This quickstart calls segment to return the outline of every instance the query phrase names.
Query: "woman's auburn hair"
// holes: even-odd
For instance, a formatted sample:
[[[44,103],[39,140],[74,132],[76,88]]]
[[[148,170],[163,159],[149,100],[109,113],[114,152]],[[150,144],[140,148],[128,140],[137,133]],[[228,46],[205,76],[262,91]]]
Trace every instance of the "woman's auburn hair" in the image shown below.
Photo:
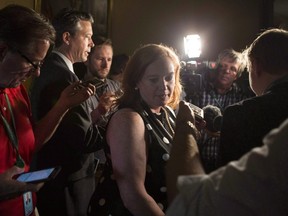
[[[167,58],[171,59],[174,65],[175,69],[175,87],[167,105],[174,109],[178,106],[180,100],[180,96],[182,91],[182,86],[180,80],[180,62],[179,58],[176,53],[173,49],[167,46],[160,44],[147,44],[137,49],[129,60],[124,72],[123,77],[122,87],[125,94],[120,98],[119,102],[120,106],[124,107],[137,108],[141,100],[141,98],[137,89],[137,85],[141,80],[148,66],[154,62],[162,58]]]

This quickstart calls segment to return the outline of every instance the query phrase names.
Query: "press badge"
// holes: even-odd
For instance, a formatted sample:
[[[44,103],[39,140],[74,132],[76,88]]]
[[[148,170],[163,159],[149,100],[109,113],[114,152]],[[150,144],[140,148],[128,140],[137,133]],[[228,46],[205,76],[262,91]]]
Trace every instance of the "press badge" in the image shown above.
[[[23,198],[24,208],[25,216],[27,216],[31,215],[31,214],[33,211],[33,203],[32,194],[31,192],[27,192],[23,194]]]

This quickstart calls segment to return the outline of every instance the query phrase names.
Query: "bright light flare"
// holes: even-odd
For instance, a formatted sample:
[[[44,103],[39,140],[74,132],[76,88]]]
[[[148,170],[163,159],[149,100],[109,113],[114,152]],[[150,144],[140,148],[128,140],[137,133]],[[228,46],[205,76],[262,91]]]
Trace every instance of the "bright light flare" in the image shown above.
[[[184,44],[185,54],[190,58],[196,58],[200,57],[202,51],[201,48],[201,39],[199,35],[197,34],[193,34],[195,35],[188,35],[185,37],[184,38]]]

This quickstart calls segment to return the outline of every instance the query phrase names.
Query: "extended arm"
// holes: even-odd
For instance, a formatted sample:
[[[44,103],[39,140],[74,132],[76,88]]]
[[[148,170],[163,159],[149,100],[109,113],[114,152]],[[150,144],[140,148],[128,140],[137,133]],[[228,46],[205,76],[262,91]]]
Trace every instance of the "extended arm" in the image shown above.
[[[200,159],[199,152],[195,138],[198,132],[194,125],[194,116],[193,112],[189,106],[183,102],[180,102],[179,107],[179,111],[177,116],[176,125],[176,129],[173,141],[173,145],[170,154],[170,158],[167,164],[167,170],[166,174],[167,178],[167,185],[168,199],[170,203],[178,193],[177,186],[177,179],[179,175],[204,174],[204,171]]]
[[[36,150],[38,150],[51,138],[58,126],[64,116],[69,109],[81,103],[86,100],[92,95],[93,95],[95,91],[95,87],[91,85],[87,87],[78,87],[79,83],[77,82],[70,85],[63,90],[59,99],[56,103],[51,109],[36,125],[34,129],[35,138],[36,146]]]

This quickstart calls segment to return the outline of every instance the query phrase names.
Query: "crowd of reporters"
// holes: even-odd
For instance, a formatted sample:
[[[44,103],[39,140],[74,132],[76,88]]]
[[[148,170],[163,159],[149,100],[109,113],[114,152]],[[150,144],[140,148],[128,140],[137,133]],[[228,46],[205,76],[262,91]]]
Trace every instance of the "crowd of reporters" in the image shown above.
[[[286,148],[288,107],[288,77],[288,32],[281,29],[264,30],[244,52],[238,52],[232,49],[226,49],[219,53],[216,68],[212,70],[207,67],[192,71],[182,67],[179,57],[173,49],[164,45],[148,44],[137,49],[130,58],[126,55],[117,75],[124,74],[118,81],[112,81],[108,76],[112,62],[113,52],[111,40],[103,38],[101,44],[93,35],[92,27],[93,19],[89,13],[65,9],[56,16],[53,25],[34,11],[21,6],[11,5],[0,10],[0,60],[1,132],[1,146],[2,152],[0,182],[0,215],[34,215],[38,207],[40,215],[165,215],[255,215],[288,214],[285,199],[288,192],[286,184],[287,170]],[[44,184],[32,184],[20,182],[14,179],[15,175],[30,169],[33,156],[36,168],[46,168],[60,165],[62,169],[55,179]],[[76,62],[85,62],[84,73],[80,79],[73,67]],[[36,76],[28,95],[22,83],[32,75]],[[197,118],[189,103],[203,110],[202,118]],[[99,149],[104,152],[106,159],[99,167]],[[104,83],[102,91],[90,81],[95,79]],[[23,29],[27,22],[35,23],[36,27]],[[14,28],[23,36],[22,40],[14,36]],[[95,175],[101,166],[101,177]],[[47,51],[55,44],[52,54]],[[39,198],[36,204],[36,190]],[[31,110],[29,96],[33,105]],[[24,166],[19,168],[20,161]]]

